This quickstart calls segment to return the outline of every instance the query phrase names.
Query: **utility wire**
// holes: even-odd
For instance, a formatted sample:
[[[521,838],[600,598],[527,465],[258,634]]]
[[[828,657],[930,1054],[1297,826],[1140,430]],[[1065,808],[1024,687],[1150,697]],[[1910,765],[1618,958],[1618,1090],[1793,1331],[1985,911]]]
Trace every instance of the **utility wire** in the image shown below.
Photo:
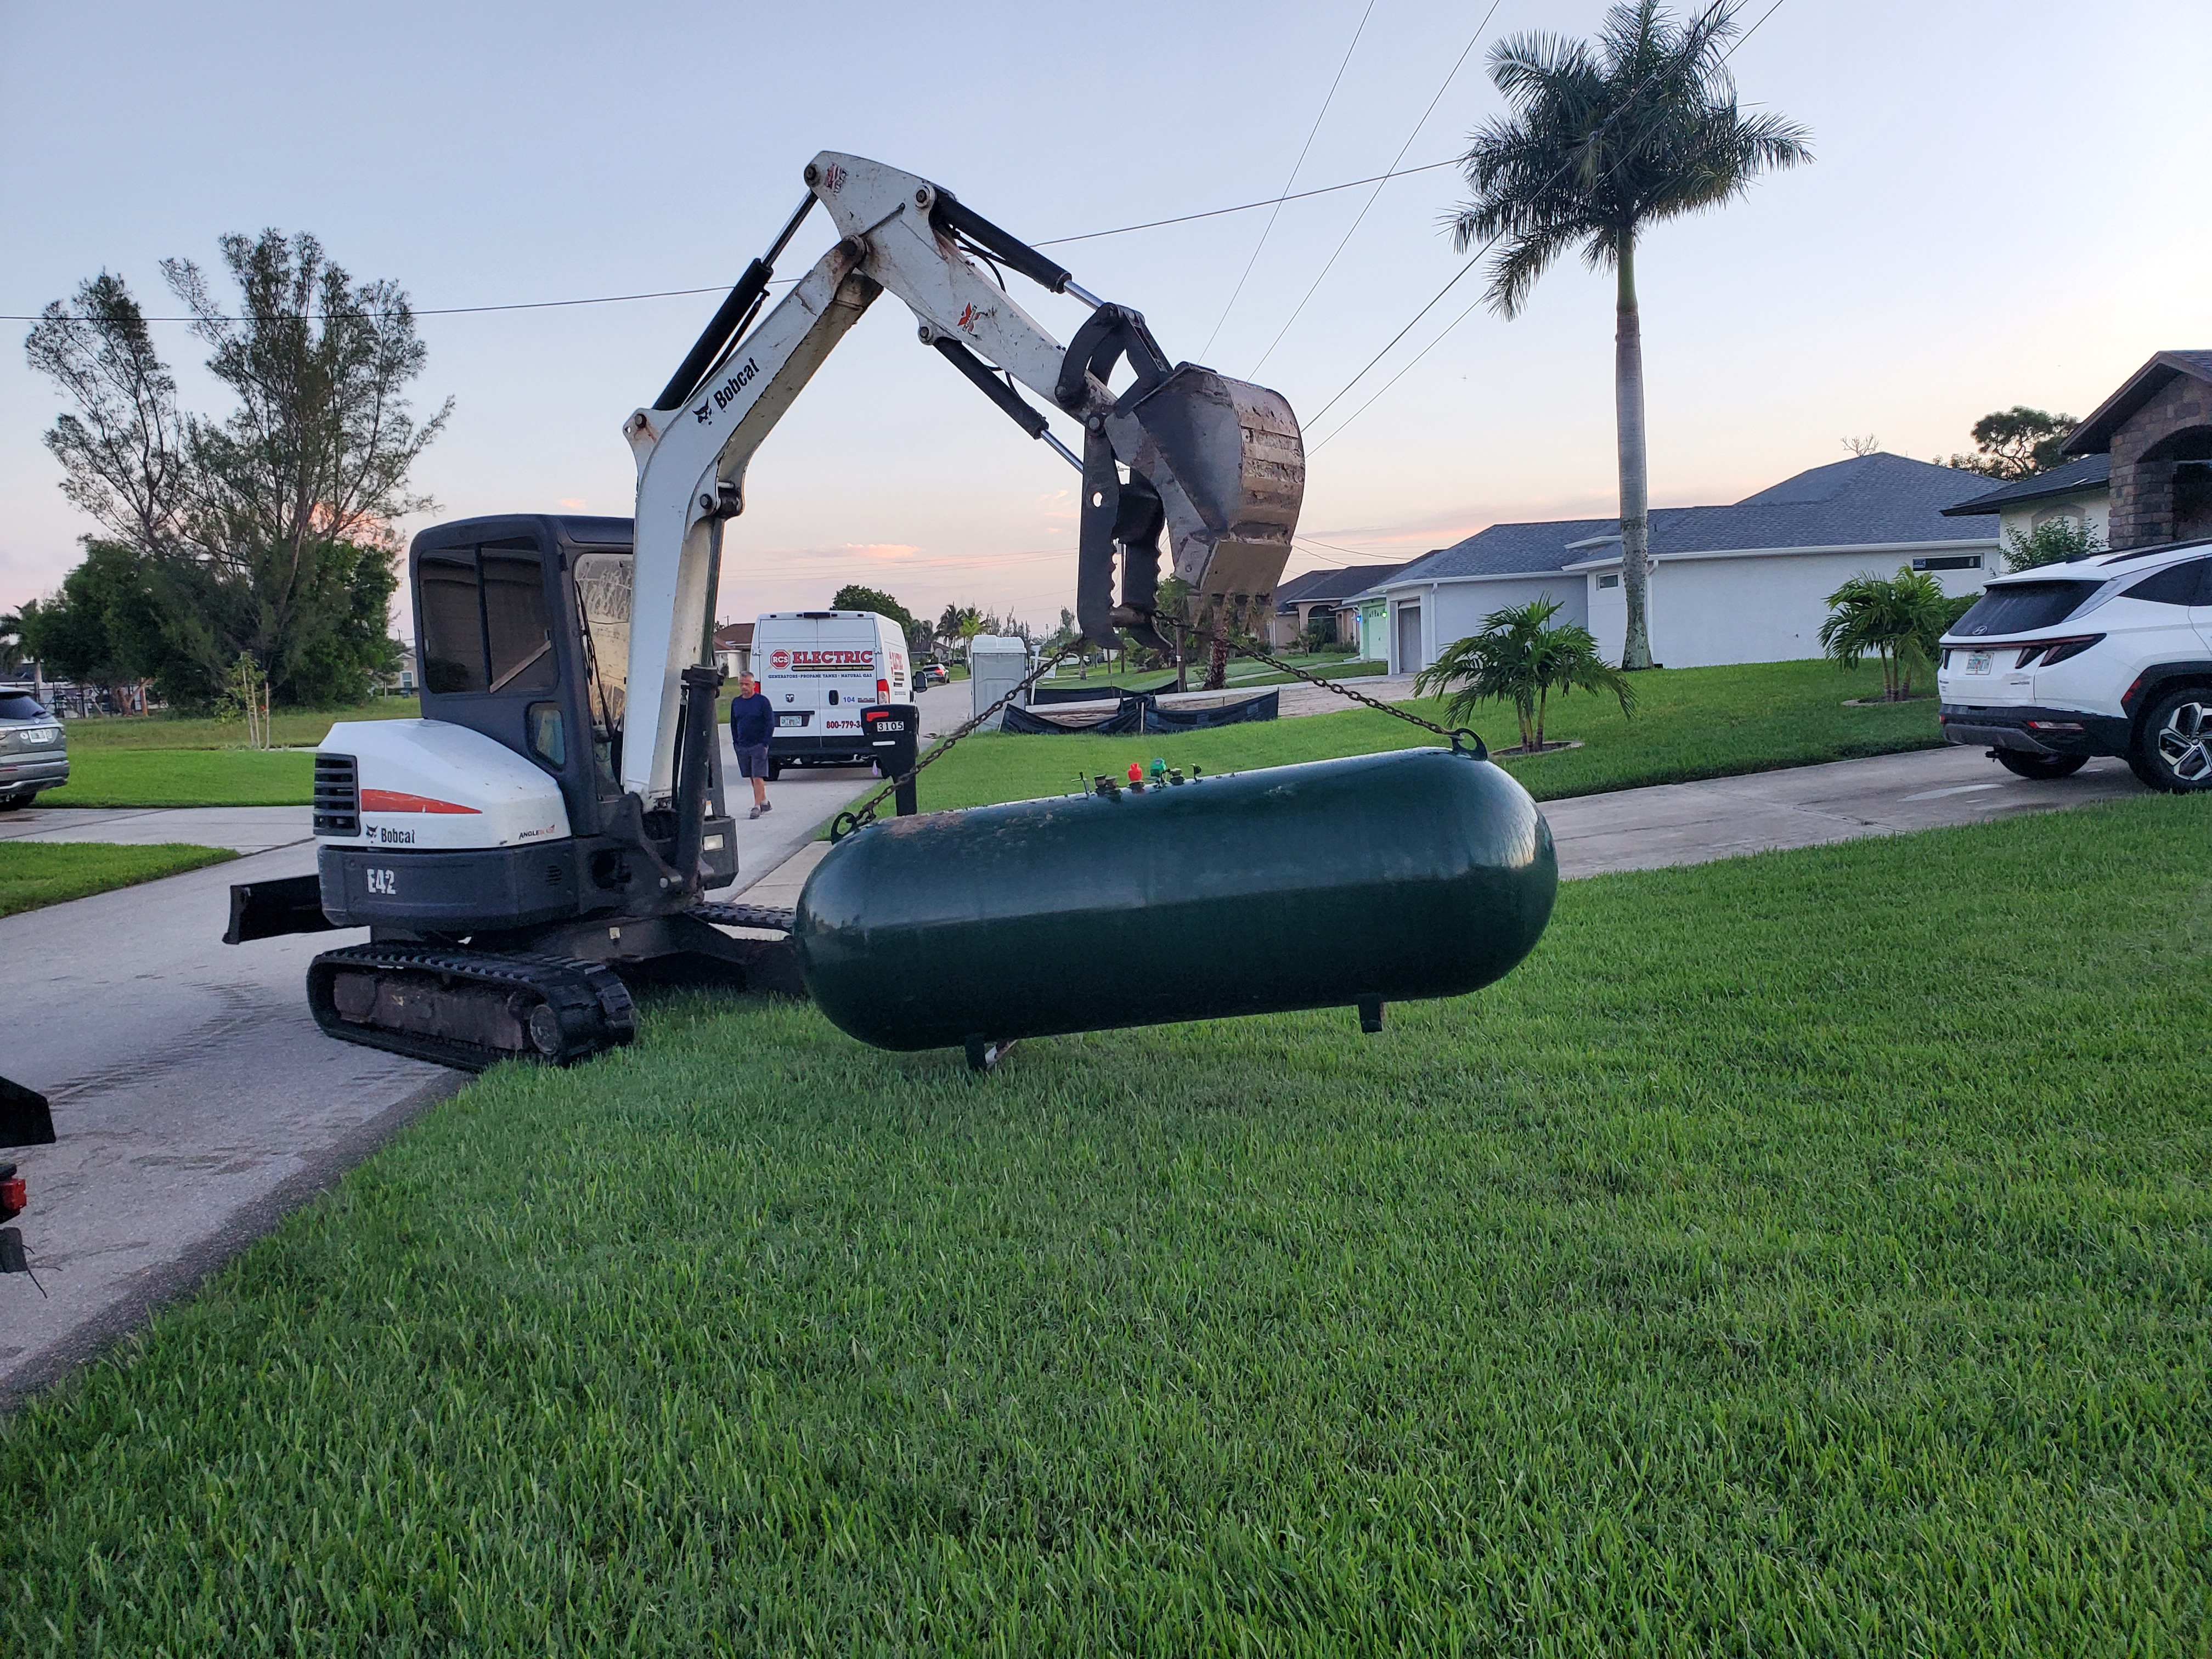
[[[1458,157],[1447,159],[1273,198],[1162,219],[1039,241],[1032,246],[1048,248],[1279,206],[1282,203],[1310,198],[1459,165]],[[420,309],[412,313],[416,317],[455,315],[621,303],[727,292],[727,283],[703,287],[573,299]],[[40,314],[0,314],[0,322],[36,322],[45,319]],[[202,320],[195,317],[143,317],[148,323],[191,323]],[[233,316],[208,319],[217,323],[248,320]],[[771,286],[787,287],[798,279],[777,279]],[[63,320],[91,321],[90,318],[66,315]],[[309,320],[324,320],[323,313],[313,313]]]
[[[1342,76],[1374,7],[1375,0],[1368,0],[1367,6],[1295,163],[1244,270],[1207,340],[1198,356],[1202,359],[1206,356],[1253,270],[1291,187],[1330,106]]]
[[[1379,182],[1293,311],[1245,378],[1254,380],[1313,296],[1382,193],[1383,183]],[[1389,166],[1394,171],[1419,135],[1490,22],[1502,0],[1493,1],[1461,53]],[[1395,175],[1393,170],[1381,176],[1383,181]]]
[[[1414,317],[1306,423],[1310,425],[1340,401],[1504,236],[1503,229],[1471,253],[1461,269]],[[1480,298],[1456,316],[1386,384],[1330,432],[1311,446],[1309,453],[1316,453],[1344,430],[1483,303]],[[1634,100],[1661,71],[1654,70],[1620,106],[1590,134],[1588,142],[1594,141],[1632,107]],[[1720,63],[1724,64],[1787,0],[1774,0],[1765,13],[1722,54]],[[1555,171],[1539,190],[1547,189],[1573,166],[1571,160]],[[1601,179],[1608,178],[1628,159],[1623,155]],[[1715,0],[1715,9],[1725,0]]]

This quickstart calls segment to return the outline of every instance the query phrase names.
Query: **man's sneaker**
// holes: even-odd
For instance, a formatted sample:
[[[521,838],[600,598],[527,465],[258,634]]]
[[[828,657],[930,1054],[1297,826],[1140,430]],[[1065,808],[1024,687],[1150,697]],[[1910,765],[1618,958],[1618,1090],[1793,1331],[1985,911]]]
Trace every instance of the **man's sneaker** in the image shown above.
[[[766,809],[765,805],[755,805],[749,813],[749,819],[757,820]]]
[[[763,800],[757,810],[762,812],[766,812],[772,810],[772,801]]]

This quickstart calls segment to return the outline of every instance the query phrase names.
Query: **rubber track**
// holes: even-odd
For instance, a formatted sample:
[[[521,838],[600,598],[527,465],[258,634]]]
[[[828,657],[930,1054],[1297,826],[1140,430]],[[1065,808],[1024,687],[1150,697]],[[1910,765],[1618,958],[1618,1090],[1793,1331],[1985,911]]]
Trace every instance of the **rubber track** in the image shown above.
[[[461,1070],[480,1072],[505,1059],[568,1065],[634,1040],[635,1013],[629,989],[614,972],[604,965],[550,956],[483,952],[428,945],[370,944],[321,953],[308,966],[309,1006],[323,1031],[333,1037]],[[565,1038],[562,1052],[551,1056],[489,1048],[466,1041],[363,1026],[342,1018],[331,1000],[328,988],[337,968],[408,972],[533,992],[556,1012]]]
[[[707,902],[694,907],[689,914],[713,925],[790,933],[794,926],[794,910],[766,906],[736,903]]]

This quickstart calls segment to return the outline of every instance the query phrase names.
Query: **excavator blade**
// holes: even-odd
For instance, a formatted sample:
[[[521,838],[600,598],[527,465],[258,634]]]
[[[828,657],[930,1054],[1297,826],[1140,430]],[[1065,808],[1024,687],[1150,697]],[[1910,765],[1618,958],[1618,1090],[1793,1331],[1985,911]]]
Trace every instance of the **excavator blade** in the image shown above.
[[[1186,362],[1131,406],[1108,417],[1107,429],[1118,458],[1152,482],[1164,506],[1175,574],[1189,585],[1198,610],[1223,599],[1244,605],[1270,599],[1282,574],[1302,504],[1306,468],[1300,428],[1285,398],[1273,391]]]

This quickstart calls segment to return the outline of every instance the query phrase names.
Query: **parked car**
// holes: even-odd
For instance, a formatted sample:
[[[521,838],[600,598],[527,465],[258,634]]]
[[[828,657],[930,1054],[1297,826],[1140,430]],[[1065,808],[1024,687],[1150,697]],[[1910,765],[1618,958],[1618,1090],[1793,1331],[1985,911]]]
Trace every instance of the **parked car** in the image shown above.
[[[924,684],[933,686],[950,684],[951,677],[948,667],[942,664],[933,662],[923,665],[921,671]]]
[[[2087,557],[1990,579],[1983,595],[1942,639],[1938,672],[1941,724],[1950,743],[1989,746],[1993,758],[2020,776],[2045,779],[2069,776],[2094,755],[2120,756],[2151,788],[2176,793],[2212,789],[2212,539]]]
[[[65,737],[62,724],[27,690],[0,686],[0,811],[15,811],[29,804],[39,790],[66,783],[70,774]]]

